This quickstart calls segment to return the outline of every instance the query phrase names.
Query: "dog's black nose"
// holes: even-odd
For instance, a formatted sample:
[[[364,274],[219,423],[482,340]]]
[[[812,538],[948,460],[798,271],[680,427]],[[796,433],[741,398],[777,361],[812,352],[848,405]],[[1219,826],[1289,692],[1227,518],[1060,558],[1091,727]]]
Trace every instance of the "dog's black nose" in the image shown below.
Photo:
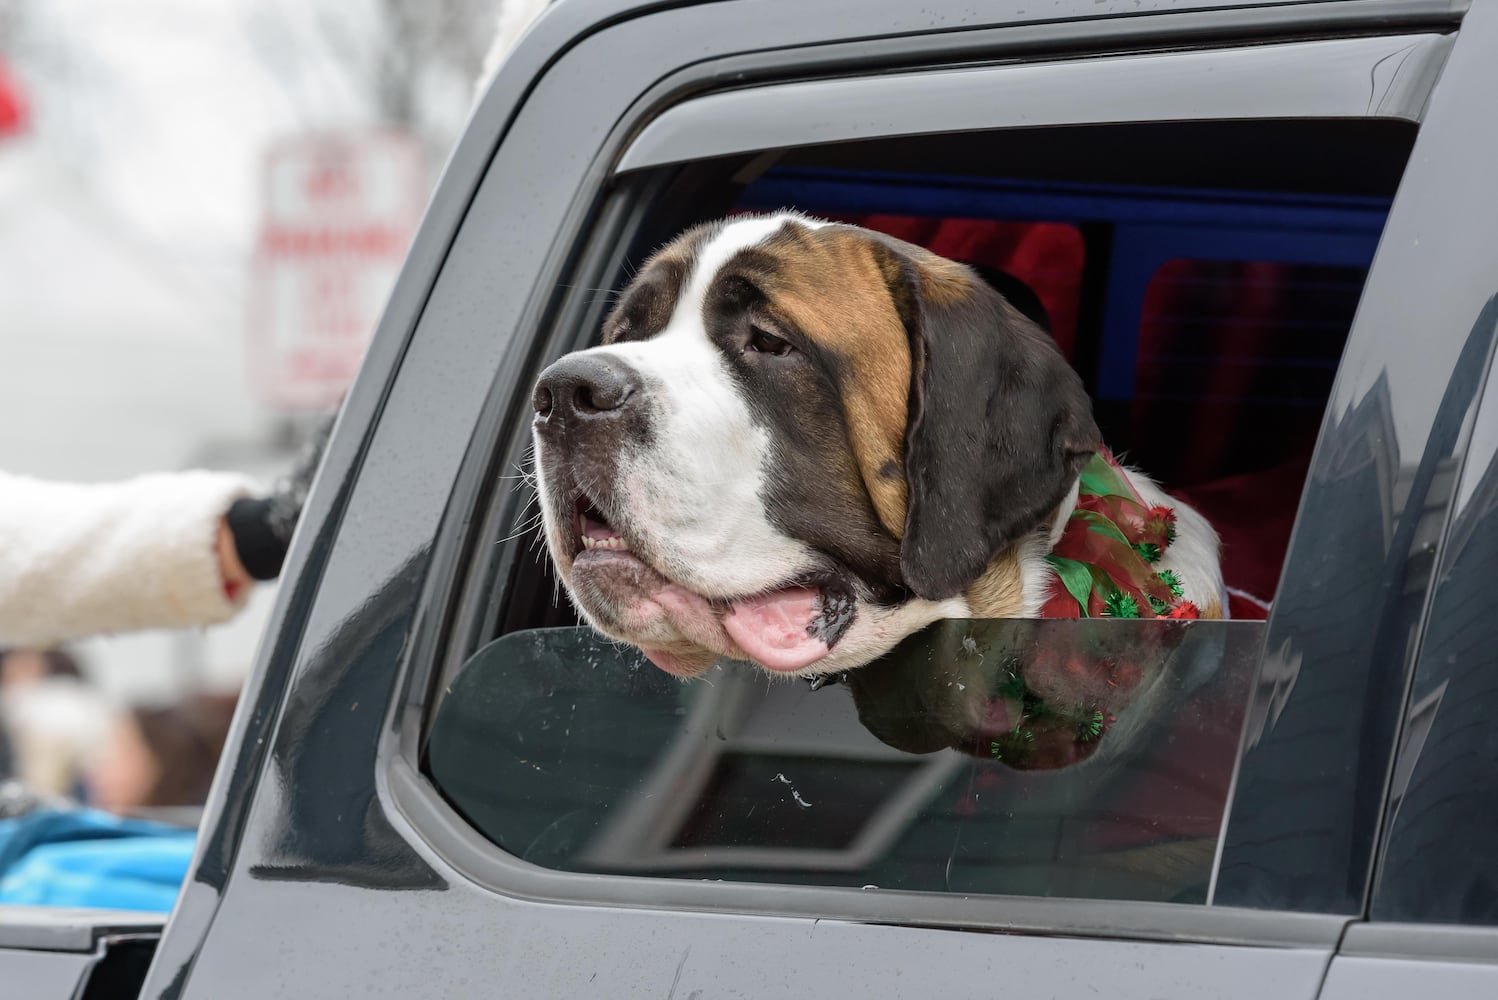
[[[555,419],[563,423],[575,418],[610,417],[621,412],[639,387],[639,379],[634,371],[616,360],[595,355],[579,354],[564,357],[546,369],[539,378],[533,396],[533,407],[539,419],[549,422]]]

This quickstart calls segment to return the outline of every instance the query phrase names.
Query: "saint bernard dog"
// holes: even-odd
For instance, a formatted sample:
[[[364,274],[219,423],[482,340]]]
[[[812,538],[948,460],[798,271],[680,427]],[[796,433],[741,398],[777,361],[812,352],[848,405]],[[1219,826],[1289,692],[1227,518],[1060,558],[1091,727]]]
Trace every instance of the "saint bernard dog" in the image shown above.
[[[536,477],[548,546],[564,585],[587,622],[609,637],[635,645],[658,667],[684,678],[702,673],[721,657],[751,661],[778,675],[814,677],[860,668],[939,618],[1037,618],[1067,584],[1051,555],[1076,509],[1084,470],[1103,447],[1083,385],[1047,335],[969,267],[875,232],[788,213],[736,218],[691,229],[654,255],[629,283],[605,322],[602,345],[567,355],[543,371],[533,392]],[[1111,465],[1146,508],[1174,511],[1169,544],[1151,565],[1201,617],[1221,617],[1225,602],[1216,534],[1205,520],[1135,471]]]

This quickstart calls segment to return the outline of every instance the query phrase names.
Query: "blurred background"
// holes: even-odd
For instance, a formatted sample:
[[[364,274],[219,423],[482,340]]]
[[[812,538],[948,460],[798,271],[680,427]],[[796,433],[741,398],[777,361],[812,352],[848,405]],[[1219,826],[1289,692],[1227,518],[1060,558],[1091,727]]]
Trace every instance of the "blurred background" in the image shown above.
[[[524,0],[0,0],[0,470],[56,479],[96,481],[182,467],[235,468],[267,482],[286,469],[318,417],[334,408],[355,371],[442,162],[464,123],[502,13],[512,37],[544,3]],[[65,651],[67,662],[13,653],[0,676],[0,698],[46,733],[76,729],[71,744],[109,744],[113,762],[142,751],[148,727],[161,745],[219,734],[249,665],[275,591],[262,585],[245,614],[223,628],[98,639]],[[50,786],[76,781],[79,764],[64,766]],[[181,716],[165,721],[140,715],[164,710]]]

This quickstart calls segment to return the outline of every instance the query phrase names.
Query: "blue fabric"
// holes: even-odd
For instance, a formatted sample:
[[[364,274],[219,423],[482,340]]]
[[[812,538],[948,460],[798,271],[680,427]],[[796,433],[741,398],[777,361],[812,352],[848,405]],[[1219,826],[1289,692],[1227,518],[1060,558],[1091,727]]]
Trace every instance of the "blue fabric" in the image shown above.
[[[143,820],[124,819],[94,810],[42,811],[0,822],[0,903],[142,910],[166,913],[172,908],[189,866],[195,841],[195,832]]]

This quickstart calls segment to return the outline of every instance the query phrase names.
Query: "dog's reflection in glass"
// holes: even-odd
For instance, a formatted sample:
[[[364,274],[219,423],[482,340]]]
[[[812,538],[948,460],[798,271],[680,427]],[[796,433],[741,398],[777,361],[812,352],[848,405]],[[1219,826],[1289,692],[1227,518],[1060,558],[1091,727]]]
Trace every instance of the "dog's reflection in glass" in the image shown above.
[[[911,753],[925,754],[948,748],[1020,770],[1058,769],[1125,753],[1152,723],[1177,721],[1187,698],[1223,667],[1224,631],[1219,627],[1176,621],[1008,621],[944,621],[907,640],[885,657],[838,678],[850,687],[861,722],[886,745]]]
[[[1264,630],[1261,622],[1077,619],[1029,620],[944,620],[908,639],[883,658],[812,685],[801,679],[775,679],[750,664],[724,661],[695,679],[672,678],[626,644],[606,642],[586,627],[510,632],[474,654],[448,686],[427,745],[430,774],[443,793],[493,841],[533,863],[570,870],[880,886],[887,888],[1202,901]]]

